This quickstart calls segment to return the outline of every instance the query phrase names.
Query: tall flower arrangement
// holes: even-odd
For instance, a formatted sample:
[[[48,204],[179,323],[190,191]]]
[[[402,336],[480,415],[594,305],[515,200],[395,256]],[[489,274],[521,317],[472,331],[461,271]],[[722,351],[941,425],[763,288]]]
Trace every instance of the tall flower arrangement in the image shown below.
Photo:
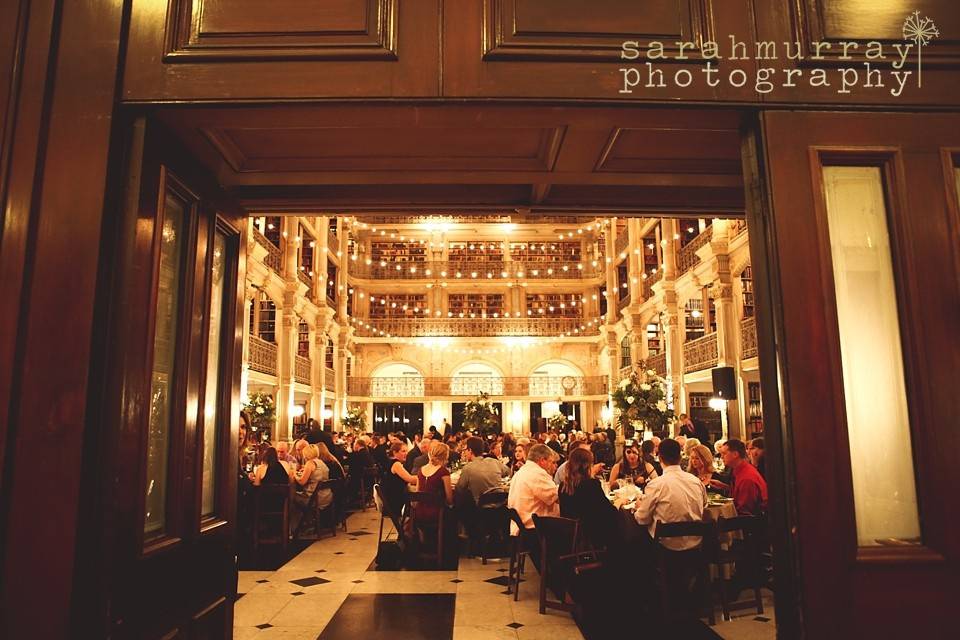
[[[464,426],[469,429],[478,431],[484,434],[494,432],[499,423],[498,415],[494,406],[486,392],[480,392],[482,393],[473,400],[466,403],[464,407],[463,418]]]
[[[642,362],[640,367],[632,371],[630,376],[621,380],[612,394],[612,401],[619,413],[621,422],[625,425],[629,424],[635,428],[643,428],[655,431],[664,430],[674,417],[674,412],[668,407],[664,379],[658,376],[654,370],[647,369]]]
[[[269,439],[276,421],[276,407],[272,396],[268,394],[258,392],[249,394],[247,402],[244,407],[250,418],[252,431],[257,433],[256,440],[260,441]]]
[[[344,428],[352,431],[357,434],[362,433],[366,431],[366,424],[365,411],[357,405],[349,409],[345,415],[341,417],[340,421]]]
[[[565,432],[570,428],[568,417],[561,413],[557,413],[547,419],[547,425],[549,429],[558,431],[559,432]]]

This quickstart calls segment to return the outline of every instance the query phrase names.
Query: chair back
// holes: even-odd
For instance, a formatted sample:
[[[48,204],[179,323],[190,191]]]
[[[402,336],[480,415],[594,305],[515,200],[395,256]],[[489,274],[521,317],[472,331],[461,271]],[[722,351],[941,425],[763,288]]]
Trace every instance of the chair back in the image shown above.
[[[571,554],[575,552],[579,530],[579,521],[568,518],[552,516],[541,516],[533,514],[533,520],[538,538],[541,542],[541,547],[548,559]]]
[[[477,505],[481,508],[498,508],[507,504],[508,492],[498,487],[494,487],[485,491],[484,493],[480,495]]]
[[[378,483],[373,485],[373,495],[374,501],[376,508],[379,513],[384,514],[384,503],[381,491],[380,484]]]
[[[408,495],[408,502],[414,510],[420,505],[442,507],[444,503],[439,494],[434,492],[421,492],[410,492]]]
[[[687,537],[701,537],[702,547],[704,542],[708,543],[716,537],[713,523],[702,521],[687,521],[683,522],[674,522],[670,523],[658,522],[656,528],[655,539],[658,541],[668,538]]]
[[[525,529],[525,525],[523,522],[521,517],[517,511],[513,508],[508,508],[508,512],[510,520],[522,531]]]

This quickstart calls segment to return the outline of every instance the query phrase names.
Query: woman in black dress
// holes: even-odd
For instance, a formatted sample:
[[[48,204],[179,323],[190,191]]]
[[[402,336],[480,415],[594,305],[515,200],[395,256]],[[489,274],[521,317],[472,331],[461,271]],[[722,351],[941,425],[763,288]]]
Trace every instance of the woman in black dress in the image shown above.
[[[619,499],[612,504],[605,495],[598,479],[593,477],[594,456],[590,450],[580,447],[571,452],[559,490],[561,516],[579,520],[585,541],[594,549],[598,549],[621,546],[622,539],[618,526],[618,517]]]

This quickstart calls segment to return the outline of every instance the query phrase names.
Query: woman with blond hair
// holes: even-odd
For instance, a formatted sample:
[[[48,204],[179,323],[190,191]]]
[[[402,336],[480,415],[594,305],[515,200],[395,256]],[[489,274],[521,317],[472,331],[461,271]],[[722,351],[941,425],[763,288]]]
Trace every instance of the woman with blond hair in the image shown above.
[[[306,505],[317,486],[321,482],[329,479],[329,469],[325,462],[319,458],[320,453],[318,445],[308,445],[303,450],[304,463],[293,477],[299,488],[293,499],[299,504]],[[331,489],[321,489],[317,497],[317,509],[327,508],[332,501],[333,495]]]
[[[333,455],[325,444],[321,442],[314,445],[318,451],[318,457],[328,468],[328,475],[329,479],[341,479],[345,477],[345,471],[337,458]]]
[[[422,466],[417,474],[417,492],[436,493],[448,506],[453,504],[453,492],[449,469],[447,468],[446,463],[449,456],[449,448],[444,443],[434,442],[427,451],[429,459],[428,463]],[[438,508],[431,505],[422,505],[418,507],[416,517],[423,520],[432,520],[436,519]]]
[[[706,488],[722,492],[730,487],[721,481],[721,476],[715,471],[713,454],[707,446],[698,444],[690,450],[689,457],[689,466],[688,471],[699,478]]]

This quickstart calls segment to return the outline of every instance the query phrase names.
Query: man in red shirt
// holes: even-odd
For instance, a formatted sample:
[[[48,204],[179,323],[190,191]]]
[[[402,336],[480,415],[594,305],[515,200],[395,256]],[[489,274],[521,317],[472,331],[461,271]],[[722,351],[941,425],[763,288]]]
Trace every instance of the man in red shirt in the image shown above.
[[[721,454],[724,465],[732,471],[732,486],[731,493],[738,515],[760,515],[766,511],[768,499],[767,485],[764,479],[753,465],[748,462],[745,444],[738,439],[730,439],[721,448]]]

